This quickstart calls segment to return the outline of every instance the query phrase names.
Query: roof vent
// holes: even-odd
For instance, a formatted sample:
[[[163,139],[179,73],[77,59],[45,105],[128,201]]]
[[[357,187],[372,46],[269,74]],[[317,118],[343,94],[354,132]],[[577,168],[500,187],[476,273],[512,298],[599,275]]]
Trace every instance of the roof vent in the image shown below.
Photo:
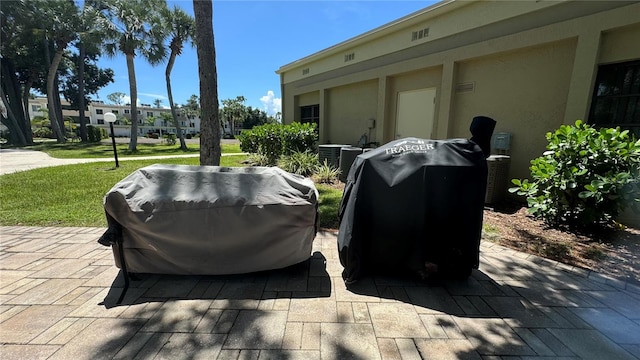
[[[345,54],[344,57],[344,62],[348,62],[354,60],[355,58],[355,53],[351,52],[353,53]]]
[[[305,76],[303,75],[308,75],[309,73],[309,68],[306,68],[302,69],[302,75]]]
[[[412,32],[411,41],[414,41],[429,37],[429,29],[428,27],[426,28],[415,31]]]

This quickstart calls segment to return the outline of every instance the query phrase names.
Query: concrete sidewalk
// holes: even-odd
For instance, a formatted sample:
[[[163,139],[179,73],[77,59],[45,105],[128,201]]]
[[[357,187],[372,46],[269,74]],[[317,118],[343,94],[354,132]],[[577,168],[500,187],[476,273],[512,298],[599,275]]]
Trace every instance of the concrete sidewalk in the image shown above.
[[[156,358],[179,359],[601,359],[640,359],[640,288],[552,261],[518,252],[484,241],[481,248],[481,267],[466,281],[431,286],[408,279],[380,277],[366,278],[347,289],[342,280],[335,233],[319,233],[314,242],[312,257],[307,262],[282,270],[235,276],[176,276],[142,275],[129,289],[122,305],[115,304],[122,288],[122,277],[114,263],[112,251],[96,243],[104,228],[0,227],[0,359],[147,359]]]
[[[115,162],[114,157],[106,158],[93,158],[71,159],[64,159],[54,158],[43,152],[30,150],[18,149],[0,149],[0,175],[39,168],[74,164],[96,162]],[[125,157],[119,157],[119,161],[158,159],[195,157],[199,157],[199,153],[195,154],[177,155]],[[222,156],[239,155],[243,155],[244,153],[236,154],[222,154]]]

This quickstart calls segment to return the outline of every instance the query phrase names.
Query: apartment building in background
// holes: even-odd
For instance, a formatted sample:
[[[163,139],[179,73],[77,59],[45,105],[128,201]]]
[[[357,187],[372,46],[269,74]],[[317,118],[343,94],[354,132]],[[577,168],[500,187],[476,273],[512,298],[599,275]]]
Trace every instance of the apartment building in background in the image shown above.
[[[130,105],[124,105],[106,104],[101,101],[90,102],[85,110],[85,116],[88,124],[109,130],[109,125],[104,120],[104,114],[111,112],[115,114],[118,119],[114,125],[114,132],[115,136],[120,136],[127,137],[131,135],[131,128],[130,124],[131,116],[131,109]],[[137,107],[138,136],[145,136],[150,133],[161,134],[172,133],[176,134],[176,129],[170,117],[171,113],[170,109],[153,107],[149,104],[142,104]],[[188,118],[179,111],[178,120],[183,134],[190,134],[194,135],[200,132],[200,117]],[[47,117],[47,97],[37,97],[29,100],[29,113],[31,120],[38,116]],[[71,110],[68,102],[62,99],[63,118],[72,118],[74,123],[79,123],[79,112],[76,110]]]

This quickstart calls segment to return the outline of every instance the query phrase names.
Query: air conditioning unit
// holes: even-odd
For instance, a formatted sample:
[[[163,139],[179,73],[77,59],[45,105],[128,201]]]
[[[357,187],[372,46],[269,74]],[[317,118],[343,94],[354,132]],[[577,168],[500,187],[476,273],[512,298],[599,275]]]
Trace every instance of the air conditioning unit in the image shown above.
[[[341,154],[339,164],[340,162],[340,168],[341,172],[339,176],[339,180],[346,184],[347,177],[351,167],[357,156],[363,153],[363,149],[358,147],[343,147],[341,150]]]
[[[509,181],[510,156],[502,155],[491,155],[487,160],[488,169],[487,184],[487,188],[485,196],[485,203],[491,204],[499,202],[504,199],[504,196],[506,192]]]
[[[339,168],[340,152],[343,147],[349,147],[349,145],[339,144],[326,144],[318,146],[319,158],[320,163],[323,164],[326,159],[327,164],[335,168]]]

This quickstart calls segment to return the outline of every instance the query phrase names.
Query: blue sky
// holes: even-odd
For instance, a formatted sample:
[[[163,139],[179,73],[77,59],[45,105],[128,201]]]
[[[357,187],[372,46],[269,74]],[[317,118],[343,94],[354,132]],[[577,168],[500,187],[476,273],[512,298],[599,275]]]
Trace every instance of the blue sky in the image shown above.
[[[242,95],[247,99],[245,105],[262,109],[273,115],[281,98],[279,76],[274,72],[282,66],[431,5],[434,1],[260,1],[227,0],[213,2],[215,38],[219,100],[227,99]],[[199,88],[196,49],[186,44],[183,54],[176,59],[171,78],[174,101],[183,105],[192,94],[199,95]],[[152,67],[141,58],[136,58],[135,63],[139,103],[152,104],[156,98],[162,99],[162,106],[168,106],[166,84],[164,79],[165,63]],[[114,92],[129,94],[127,71],[124,55],[111,58],[102,57],[99,61],[99,67],[114,69],[114,82],[99,91],[98,99],[107,102],[107,95]],[[193,15],[192,0],[168,1],[169,6],[176,5]]]

